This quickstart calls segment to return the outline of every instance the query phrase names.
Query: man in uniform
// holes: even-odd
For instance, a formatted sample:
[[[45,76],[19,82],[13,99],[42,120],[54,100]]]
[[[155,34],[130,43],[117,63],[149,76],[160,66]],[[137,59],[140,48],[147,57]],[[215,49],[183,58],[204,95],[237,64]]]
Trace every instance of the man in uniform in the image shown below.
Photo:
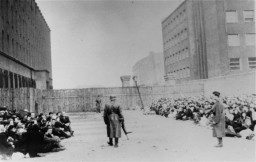
[[[213,123],[213,137],[217,137],[218,141],[218,145],[217,143],[216,147],[223,147],[222,137],[225,137],[225,118],[224,107],[220,100],[220,93],[216,91],[213,92],[213,97],[215,101],[215,104],[213,106],[213,112],[214,116]]]
[[[96,101],[95,100],[96,104],[96,110],[99,114],[101,111],[101,102],[100,95],[98,95]]]
[[[115,143],[114,147],[118,147],[118,138],[122,137],[121,136],[121,124],[124,119],[124,116],[123,118],[121,107],[115,103],[116,101],[116,97],[114,96],[110,96],[110,105],[108,105],[106,104],[105,106],[103,118],[104,118],[104,121],[107,127],[107,135],[109,138],[109,142],[107,143],[111,146],[113,146],[113,138],[115,139]]]

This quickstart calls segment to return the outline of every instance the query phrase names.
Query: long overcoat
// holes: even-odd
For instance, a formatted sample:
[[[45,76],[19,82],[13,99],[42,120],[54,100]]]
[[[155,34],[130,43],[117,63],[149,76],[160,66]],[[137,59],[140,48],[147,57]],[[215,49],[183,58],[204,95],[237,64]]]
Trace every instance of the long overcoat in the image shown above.
[[[101,106],[101,99],[97,99],[95,100],[96,104],[96,109],[99,113],[100,112]]]
[[[218,101],[217,100],[213,107],[214,118],[213,119],[216,124],[213,125],[213,137],[224,137],[225,135],[225,119],[224,106]]]
[[[107,127],[107,136],[110,138],[120,138],[121,136],[121,122],[119,121],[123,120],[123,117],[121,109],[119,105],[112,105],[114,106],[109,105],[105,105],[104,113],[103,118],[104,116],[104,121]]]

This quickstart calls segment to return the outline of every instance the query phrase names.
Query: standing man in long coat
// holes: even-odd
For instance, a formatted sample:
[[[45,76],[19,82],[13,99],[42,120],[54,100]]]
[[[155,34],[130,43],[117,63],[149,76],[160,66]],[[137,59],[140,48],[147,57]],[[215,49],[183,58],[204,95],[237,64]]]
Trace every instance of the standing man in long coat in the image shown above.
[[[113,146],[113,138],[115,138],[115,143],[114,147],[118,147],[118,138],[122,137],[121,136],[121,123],[124,119],[123,115],[122,114],[121,107],[115,103],[116,101],[116,97],[114,96],[110,96],[110,105],[105,105],[104,113],[103,118],[104,116],[104,121],[107,127],[107,135],[109,138],[109,142],[107,143],[111,146]]]
[[[220,93],[214,90],[213,95],[215,102],[215,104],[213,106],[213,112],[214,116],[213,121],[213,137],[217,137],[218,141],[218,145],[217,143],[216,147],[223,147],[223,144],[222,137],[225,137],[225,118],[224,107],[220,100]]]

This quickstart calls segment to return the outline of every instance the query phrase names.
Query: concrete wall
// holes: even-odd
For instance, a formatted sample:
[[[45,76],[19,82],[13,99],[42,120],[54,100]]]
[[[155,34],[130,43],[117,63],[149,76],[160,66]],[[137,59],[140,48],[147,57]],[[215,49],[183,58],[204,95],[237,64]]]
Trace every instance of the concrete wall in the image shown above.
[[[84,111],[91,111],[95,110],[95,100],[99,94],[102,98],[103,105],[109,102],[109,96],[113,95],[117,97],[117,103],[121,105],[123,109],[125,109],[136,106],[141,106],[141,104],[137,90],[135,87],[118,87],[114,88],[100,88],[78,89],[56,90],[42,90],[29,88],[13,89],[0,89],[0,106],[7,106],[11,109],[15,109],[19,110],[27,108],[29,110],[36,113],[54,111],[52,112],[63,111],[69,112]],[[256,94],[256,71],[253,72],[233,75],[213,78],[205,80],[197,80],[171,86],[155,86],[141,87],[139,88],[142,98],[144,106],[150,106],[153,100],[157,100],[162,97],[171,97],[175,98],[178,97],[197,96],[201,95],[210,96],[214,90],[220,91],[223,96],[229,95],[252,94]]]
[[[207,1],[203,3],[202,4],[202,8],[204,19],[203,18],[204,24],[205,44],[206,62],[208,77],[206,78],[210,78],[223,75],[226,74],[229,69],[228,49],[227,46],[226,24],[225,15],[225,8],[224,1],[210,0],[212,1]]]
[[[124,88],[119,87],[115,88],[98,88],[82,89],[60,90],[44,90],[38,93],[35,102],[37,102],[39,107],[38,108],[40,112],[45,112],[54,111],[52,112],[63,111],[71,112],[78,111],[91,111],[95,110],[95,101],[98,95],[101,95],[103,105],[109,103],[109,96],[113,95],[117,97],[117,103],[121,105],[123,109],[127,109],[131,107],[141,106],[141,104],[137,90],[135,87],[126,87]],[[192,86],[187,84],[188,85],[169,86],[147,87],[141,87],[139,88],[143,102],[144,106],[150,106],[153,100],[157,100],[162,97],[178,97],[182,96],[203,95],[203,88],[202,84],[197,83]]]
[[[24,110],[25,108],[31,111],[33,111],[31,104],[31,95],[34,93],[30,93],[34,90],[33,89],[27,88],[20,88],[18,89],[0,89],[0,106],[6,106],[11,110],[15,109],[19,111],[20,110]]]
[[[116,88],[98,88],[80,89],[58,90],[53,90],[25,89],[3,89],[0,91],[1,99],[0,106],[7,106],[11,109],[15,109],[19,110],[27,108],[29,110],[36,113],[47,112],[54,111],[52,112],[64,111],[68,112],[85,111],[91,111],[95,110],[95,100],[99,94],[101,96],[103,105],[109,103],[109,96],[113,95],[117,97],[117,103],[121,105],[123,109],[137,106],[141,106],[141,104],[137,90],[135,87],[118,87]],[[143,102],[144,106],[150,106],[153,100],[157,100],[162,97],[177,97],[199,95],[203,95],[203,84],[196,83],[192,85],[188,84],[172,86],[143,87],[139,88]]]
[[[256,71],[252,71],[248,73],[233,74],[233,75],[226,76],[222,76],[208,79],[204,80],[199,80],[189,81],[189,83],[198,84],[203,84],[204,88],[204,95],[207,96],[211,95],[213,91],[218,91],[224,96],[230,96],[244,94],[256,94]],[[184,81],[183,84],[186,84]]]

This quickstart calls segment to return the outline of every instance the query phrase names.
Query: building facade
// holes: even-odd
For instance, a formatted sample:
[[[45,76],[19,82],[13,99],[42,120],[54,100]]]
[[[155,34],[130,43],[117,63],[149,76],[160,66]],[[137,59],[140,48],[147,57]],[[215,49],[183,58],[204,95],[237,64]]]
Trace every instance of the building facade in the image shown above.
[[[175,75],[176,81],[203,79],[236,73],[243,73],[256,69],[255,44],[255,34],[254,1],[250,0],[213,0],[209,1],[201,0],[185,0],[181,5],[174,10],[169,16],[162,21],[163,46],[164,54],[164,63],[165,75]]]
[[[161,85],[164,84],[164,70],[163,53],[158,53],[150,52],[150,54],[146,57],[140,60],[134,65],[132,69],[134,77],[135,76],[137,76],[137,84],[143,86]]]
[[[50,29],[45,20],[39,8],[34,0],[1,0],[0,3],[0,88],[13,88],[30,87],[42,89],[52,89],[52,75],[51,52]]]

